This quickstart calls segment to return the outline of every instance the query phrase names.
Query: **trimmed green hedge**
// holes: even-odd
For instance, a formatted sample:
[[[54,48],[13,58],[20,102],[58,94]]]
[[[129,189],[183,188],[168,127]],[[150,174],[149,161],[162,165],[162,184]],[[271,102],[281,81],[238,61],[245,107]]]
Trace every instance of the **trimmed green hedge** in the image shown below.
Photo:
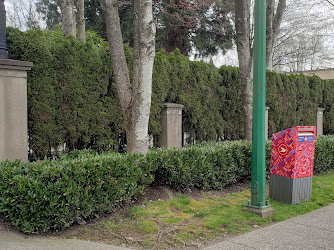
[[[334,136],[332,135],[330,136],[321,136],[316,138],[314,166],[314,172],[317,173],[326,171],[334,168]]]
[[[143,191],[145,186],[153,182],[152,170],[146,167],[141,169],[140,165],[145,161],[144,156],[133,154],[104,153],[100,155],[92,151],[75,152],[56,161],[46,161],[33,163],[11,162],[5,161],[0,164],[0,212],[18,229],[26,233],[45,232],[51,230],[62,229],[70,226],[74,223],[80,223],[89,218],[112,211],[116,207],[128,203],[137,195]]]
[[[205,189],[219,189],[228,184],[242,180],[249,179],[251,175],[251,151],[252,149],[251,142],[245,141],[228,141],[216,143],[205,143],[180,149],[157,149],[149,152],[150,161],[155,162],[157,170],[155,173],[156,180],[160,181],[163,185],[167,185],[174,189],[181,190],[196,188]],[[314,166],[314,172],[317,173],[329,170],[334,168],[334,136],[322,136],[316,138],[316,144]],[[266,170],[270,171],[271,151],[271,141],[266,142]]]
[[[181,190],[196,188],[205,189],[219,189],[228,184],[233,183],[241,179],[250,177],[251,155],[251,142],[245,141],[230,141],[222,143],[205,143],[201,145],[190,146],[180,149],[161,149],[153,150],[148,153],[149,157],[156,163],[157,167],[155,174],[157,181],[169,186],[174,189]]]
[[[32,70],[28,72],[28,123],[29,147],[34,151],[35,156],[42,157],[51,153],[51,147],[56,148],[66,142],[67,152],[76,149],[92,148],[100,150],[117,149],[118,143],[118,136],[123,130],[122,126],[123,120],[120,109],[115,87],[111,80],[112,70],[108,44],[93,33],[87,32],[87,43],[79,41],[73,37],[63,37],[61,30],[49,31],[32,31],[22,32],[16,29],[8,28],[8,41],[10,55],[12,59],[34,62]]]
[[[75,223],[81,223],[88,218],[111,212],[115,207],[128,203],[133,199],[155,180],[160,184],[167,185],[176,190],[183,190],[196,188],[203,189],[220,189],[226,185],[251,178],[251,142],[245,141],[227,141],[219,143],[205,143],[180,149],[156,149],[149,151],[146,155],[109,153],[98,154],[93,151],[74,151],[56,161],[44,161],[32,163],[11,162],[7,161],[0,163],[0,214],[4,215],[15,227],[26,233],[34,233],[66,228]],[[334,168],[334,136],[317,137],[315,156],[315,172],[325,171]],[[271,143],[267,141],[266,148],[266,161],[267,171],[269,171]]]
[[[184,190],[196,188],[203,189],[220,189],[226,185],[245,180],[250,178],[252,162],[251,163],[252,149],[251,142],[247,141],[227,141],[225,142],[218,142],[204,143],[192,146],[188,146],[181,149],[158,149],[152,150],[147,154],[156,165],[157,170],[154,175],[157,181],[164,185],[167,185],[174,189],[180,190]],[[271,149],[271,142],[266,142],[266,160],[267,170],[269,170]]]
[[[87,43],[82,42],[73,37],[63,38],[61,30],[49,31],[32,31],[22,32],[16,29],[8,28],[8,44],[12,59],[31,61],[35,64],[28,74],[28,112],[29,146],[38,158],[50,154],[51,147],[55,148],[65,142],[68,150],[91,148],[99,150],[118,150],[118,135],[124,132],[122,115],[113,77],[109,49],[107,43],[91,32],[87,32]],[[149,126],[149,134],[158,136],[161,132],[160,117],[164,102],[183,103],[183,127],[189,134],[189,142],[214,141],[218,139],[231,140],[244,139],[242,99],[238,68],[224,66],[218,69],[213,65],[202,62],[192,62],[177,50],[167,55],[164,51],[157,52],[155,57],[152,88],[152,102]],[[334,81],[324,81],[315,76],[293,75],[278,74],[274,72],[267,72],[267,91],[266,100],[269,107],[269,134],[294,126],[315,125],[316,109],[324,106],[324,134],[334,133]],[[130,66],[132,59],[132,50],[125,45],[126,58]]]

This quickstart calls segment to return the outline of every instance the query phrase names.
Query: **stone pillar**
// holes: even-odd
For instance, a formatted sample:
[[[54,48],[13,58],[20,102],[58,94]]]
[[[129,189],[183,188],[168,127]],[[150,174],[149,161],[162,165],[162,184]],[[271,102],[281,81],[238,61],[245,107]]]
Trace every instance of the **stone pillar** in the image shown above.
[[[20,159],[24,161],[28,161],[28,140],[27,117],[27,71],[30,70],[33,64],[30,62],[26,62],[7,59],[0,59],[0,161],[7,160],[13,161],[16,159]]]
[[[323,135],[323,114],[324,108],[319,108],[317,109],[316,124],[316,128],[317,126],[316,132],[317,130],[316,135],[319,136]]]
[[[182,146],[182,110],[184,106],[180,104],[168,103],[164,103],[164,109],[162,110],[160,122],[161,123],[162,131],[159,138],[159,146],[166,146],[170,148],[170,147],[181,148]]]
[[[268,125],[269,111],[270,107],[266,106],[265,109],[265,139],[267,142],[268,138]]]

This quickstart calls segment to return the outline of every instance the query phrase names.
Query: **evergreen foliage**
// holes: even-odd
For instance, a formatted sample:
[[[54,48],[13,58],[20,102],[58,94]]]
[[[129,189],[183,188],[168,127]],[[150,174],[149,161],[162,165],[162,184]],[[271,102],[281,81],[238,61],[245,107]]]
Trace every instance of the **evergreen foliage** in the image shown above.
[[[45,21],[46,25],[47,25],[47,29],[52,29],[56,27],[57,25],[61,23],[61,15],[57,2],[54,0],[40,0],[36,2],[36,9],[42,16],[42,20]]]
[[[176,190],[187,190],[195,188],[204,189],[220,189],[228,184],[249,179],[251,174],[251,141],[227,141],[218,143],[204,143],[179,149],[153,149],[145,155],[140,154],[122,154],[111,152],[98,153],[92,150],[74,151],[67,155],[61,155],[59,159],[54,161],[47,160],[28,163],[4,161],[0,163],[0,215],[2,215],[18,229],[28,234],[63,229],[77,223],[84,223],[87,219],[99,216],[112,211],[117,207],[129,203],[149,185],[155,180],[160,184],[166,185]],[[334,136],[327,136],[317,137],[316,143],[314,172],[322,172],[334,168]],[[266,142],[266,170],[269,171],[270,161],[271,142]]]
[[[334,80],[329,80],[331,81],[324,81],[323,101],[322,106],[324,109],[325,107],[324,114],[324,134],[334,134],[334,105],[333,107],[334,101]]]
[[[173,52],[177,47],[183,55],[188,55],[194,47],[197,56],[216,55],[220,50],[224,52],[233,46],[232,42],[234,34],[233,28],[230,19],[230,15],[233,5],[231,0],[211,1],[205,1],[199,0],[192,2],[180,1],[160,0],[153,3],[154,16],[157,23],[156,46],[158,51],[163,49],[169,52]],[[86,29],[94,31],[106,40],[106,27],[104,15],[99,0],[85,0],[85,15]],[[133,45],[133,8],[131,2],[121,1],[119,7],[119,13],[123,42],[132,48]],[[41,14],[43,19],[46,23],[49,30],[54,28],[61,23],[61,13],[56,0],[36,0],[37,11]]]
[[[325,107],[324,116],[324,134],[332,134],[334,126],[330,117],[333,117],[333,100],[332,96],[334,92],[334,81],[325,81],[316,76],[292,75],[280,74],[268,71],[266,75],[266,105],[270,108],[269,112],[268,129],[269,136],[274,133],[290,127],[299,126],[308,126],[315,125],[317,108],[320,107]],[[238,77],[238,69],[224,66],[220,68],[220,72],[224,79],[223,83],[226,88],[227,95],[225,100],[224,111],[230,110],[233,112],[226,112],[223,119],[229,124],[225,128],[226,139],[243,139],[242,123],[243,125],[242,108],[241,89]]]
[[[9,51],[13,59],[33,62],[34,66],[28,74],[28,97],[29,145],[37,157],[50,154],[51,147],[55,148],[66,142],[67,151],[91,147],[99,150],[118,149],[118,135],[124,132],[123,120],[112,74],[112,68],[107,44],[93,32],[87,32],[87,42],[83,43],[73,37],[63,38],[60,30],[50,31],[33,31],[21,32],[15,29],[8,28]],[[224,66],[218,69],[212,64],[191,61],[177,50],[168,54],[164,50],[156,53],[153,75],[151,112],[149,126],[149,133],[154,136],[161,133],[160,116],[164,102],[169,102],[183,104],[183,129],[189,134],[188,143],[212,140],[236,140],[243,139],[243,116],[241,91],[238,68]],[[334,81],[324,81],[315,76],[277,74],[273,72],[267,72],[267,90],[266,103],[269,108],[269,135],[276,132],[293,126],[314,125],[317,108],[324,107],[324,134],[334,134]],[[126,58],[131,70],[132,60],[132,49],[125,46]]]
[[[205,143],[192,146],[188,146],[181,149],[158,149],[150,151],[148,154],[151,160],[155,162],[156,166],[155,178],[159,184],[166,185],[177,190],[190,190],[194,188],[205,189],[212,189],[217,190],[229,184],[234,183],[242,179],[244,180],[249,178],[251,173],[251,142],[247,141],[229,141],[221,143]]]
[[[110,153],[97,154],[96,150],[76,151],[66,156],[62,156],[56,161],[45,160],[32,163],[23,163],[19,161],[11,162],[5,161],[0,163],[0,214],[5,216],[16,228],[28,234],[63,229],[77,223],[84,223],[86,219],[96,217],[112,211],[121,205],[129,204],[131,200],[143,191],[145,187],[153,181],[152,170],[146,166],[140,167],[146,161],[143,155]]]
[[[188,132],[190,136],[189,140],[204,141],[215,140],[217,135],[220,136],[224,127],[224,122],[220,113],[221,106],[220,103],[221,98],[220,94],[225,94],[219,92],[218,87],[221,80],[221,76],[214,65],[201,62],[191,62],[188,58],[183,56],[177,49],[174,52],[169,54],[168,58],[171,65],[171,70],[169,74],[171,83],[171,88],[167,96],[166,102],[179,103],[184,105],[183,122],[184,130]]]
[[[324,172],[334,168],[334,136],[332,135],[327,135],[325,136],[320,136],[316,138],[315,150],[314,165],[314,172],[317,173]]]
[[[35,64],[28,74],[28,115],[29,145],[37,157],[50,154],[51,147],[55,148],[66,142],[67,150],[80,149],[90,147],[98,149],[118,148],[118,134],[123,131],[121,114],[114,84],[110,81],[112,74],[108,45],[93,33],[88,34],[86,43],[79,41],[73,37],[63,38],[61,31],[32,31],[22,32],[16,29],[8,29],[8,41],[10,48],[11,59],[31,61]]]
[[[221,101],[221,115],[226,125],[225,126],[223,135],[222,139],[235,140],[240,139],[244,137],[243,115],[242,104],[242,93],[241,84],[239,80],[239,72],[238,68],[233,67],[229,66],[222,66],[219,70],[220,75],[222,76],[222,80],[219,87],[219,92],[222,93],[220,103]]]

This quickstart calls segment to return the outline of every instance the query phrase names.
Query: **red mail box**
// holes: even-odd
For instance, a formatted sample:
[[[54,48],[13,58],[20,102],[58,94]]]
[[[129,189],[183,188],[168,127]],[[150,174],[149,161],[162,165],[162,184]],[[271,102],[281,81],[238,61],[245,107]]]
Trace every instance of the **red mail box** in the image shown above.
[[[298,203],[304,200],[310,200],[311,196],[311,190],[314,161],[315,140],[316,132],[316,126],[298,126],[281,131],[273,134],[272,139],[271,165],[270,170],[270,197],[283,201],[294,204]]]
[[[271,174],[294,178],[308,177],[313,175],[315,142],[316,128],[317,127],[313,126],[304,127],[300,126],[300,127],[289,128],[289,129],[273,134],[272,141],[272,146],[271,165],[270,172]]]

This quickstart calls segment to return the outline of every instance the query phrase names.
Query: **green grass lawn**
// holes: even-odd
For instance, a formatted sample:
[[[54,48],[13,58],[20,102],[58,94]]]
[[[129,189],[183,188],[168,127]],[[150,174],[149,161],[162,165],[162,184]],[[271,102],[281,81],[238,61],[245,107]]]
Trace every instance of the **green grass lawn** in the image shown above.
[[[238,193],[231,193],[224,197],[214,197],[202,198],[198,200],[191,199],[185,195],[180,194],[172,199],[165,201],[148,202],[140,206],[133,207],[130,212],[130,216],[113,216],[108,219],[103,219],[95,225],[88,225],[81,227],[74,232],[69,232],[67,237],[73,237],[112,244],[132,247],[137,248],[151,248],[160,249],[172,247],[195,246],[200,245],[211,240],[224,236],[237,234],[249,231],[253,229],[273,222],[282,221],[298,215],[304,214],[334,202],[334,171],[330,171],[313,177],[312,198],[311,202],[306,202],[295,205],[286,204],[269,199],[270,204],[275,210],[275,214],[271,217],[263,219],[254,214],[242,211],[250,198],[250,191],[246,190]]]

